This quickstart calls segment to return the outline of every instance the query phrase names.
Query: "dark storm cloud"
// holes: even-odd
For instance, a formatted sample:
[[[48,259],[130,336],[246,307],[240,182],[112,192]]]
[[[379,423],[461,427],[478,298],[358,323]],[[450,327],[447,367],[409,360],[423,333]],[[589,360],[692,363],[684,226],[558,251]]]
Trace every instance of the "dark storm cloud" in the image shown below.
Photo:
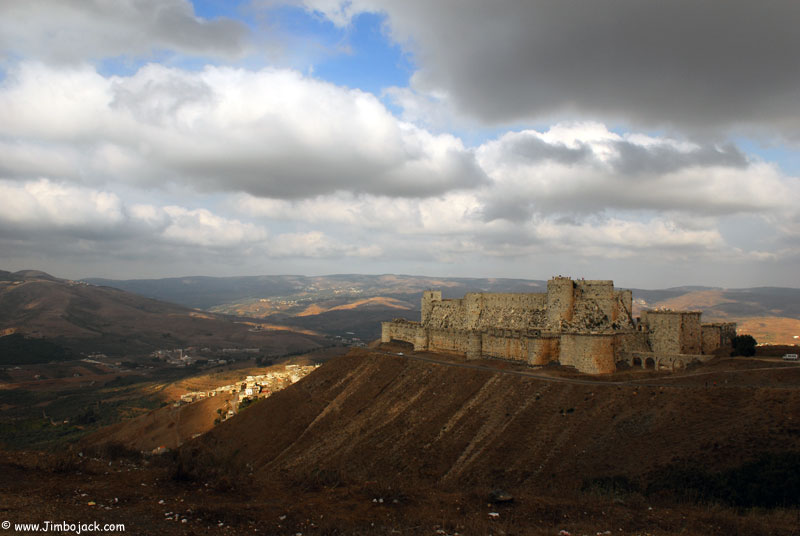
[[[703,167],[716,166],[740,168],[745,168],[748,164],[747,158],[736,146],[729,144],[718,147],[711,145],[706,145],[687,150],[682,150],[670,145],[656,145],[651,147],[638,145],[625,140],[612,143],[619,156],[612,161],[613,168],[619,173],[626,175],[661,175],[675,172],[688,167]]]
[[[414,82],[421,89],[446,91],[461,111],[489,122],[518,121],[521,117],[549,118],[566,113],[652,125],[670,125],[701,131],[711,131],[739,124],[777,126],[790,136],[800,137],[800,121],[794,111],[800,107],[800,32],[796,29],[800,16],[800,3],[793,0],[755,2],[751,0],[682,0],[660,1],[624,0],[488,2],[472,0],[456,3],[419,1],[383,2],[394,38],[411,46],[419,66]]]
[[[591,149],[588,145],[581,143],[575,148],[568,147],[561,143],[549,143],[535,136],[525,136],[516,138],[510,141],[508,149],[510,158],[532,161],[550,160],[561,164],[570,165],[586,161],[594,157]]]

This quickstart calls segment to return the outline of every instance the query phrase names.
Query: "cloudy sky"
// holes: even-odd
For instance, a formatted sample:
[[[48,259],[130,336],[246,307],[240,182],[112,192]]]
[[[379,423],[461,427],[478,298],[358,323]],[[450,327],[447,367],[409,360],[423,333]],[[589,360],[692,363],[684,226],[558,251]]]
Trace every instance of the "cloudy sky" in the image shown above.
[[[676,0],[510,1],[457,0],[0,0],[0,270],[41,269],[59,276],[124,278],[211,275],[378,273],[546,279],[555,274],[614,279],[618,285],[653,288],[689,284],[724,286],[800,286],[800,85],[800,4],[794,0]]]

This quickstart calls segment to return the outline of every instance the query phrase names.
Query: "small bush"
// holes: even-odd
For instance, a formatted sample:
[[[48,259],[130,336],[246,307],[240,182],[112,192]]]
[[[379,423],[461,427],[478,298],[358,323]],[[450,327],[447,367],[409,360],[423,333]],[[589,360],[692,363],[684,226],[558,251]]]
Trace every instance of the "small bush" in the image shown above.
[[[103,458],[107,459],[118,460],[122,459],[134,461],[142,460],[142,453],[138,450],[134,449],[120,442],[115,442],[104,443],[98,450],[98,455]]]
[[[605,495],[609,495],[617,497],[640,492],[640,488],[638,484],[627,477],[623,475],[614,475],[584,480],[581,491]]]
[[[38,467],[43,470],[48,472],[61,474],[66,473],[73,473],[79,471],[81,468],[81,461],[76,454],[67,452],[51,455],[45,457],[38,463]]]
[[[217,445],[201,448],[183,448],[176,452],[171,474],[172,480],[198,482],[208,484],[215,489],[221,491],[227,491],[235,489],[237,484],[246,476],[245,468],[237,462],[235,454]]]
[[[800,453],[790,452],[774,454],[764,454],[756,459],[722,472],[713,473],[700,466],[683,464],[667,466],[650,474],[648,479],[650,483],[646,490],[647,495],[666,492],[693,502],[719,502],[740,508],[762,507],[766,508],[791,507],[800,505]]]
[[[750,335],[741,335],[733,337],[732,342],[733,350],[731,356],[754,356],[756,352],[756,347],[757,343],[754,337]]]

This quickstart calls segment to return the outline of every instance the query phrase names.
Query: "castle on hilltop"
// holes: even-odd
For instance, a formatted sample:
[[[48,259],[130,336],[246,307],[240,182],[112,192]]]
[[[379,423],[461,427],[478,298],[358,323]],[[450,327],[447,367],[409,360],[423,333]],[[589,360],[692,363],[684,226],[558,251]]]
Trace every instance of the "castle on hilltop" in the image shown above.
[[[632,291],[616,290],[611,280],[575,280],[560,276],[547,281],[547,293],[468,293],[461,299],[442,299],[441,291],[426,290],[422,297],[420,322],[399,319],[382,323],[382,342],[401,341],[414,344],[414,349],[463,353],[469,360],[490,357],[519,361],[532,365],[544,365],[554,362],[591,374],[611,373],[617,370],[618,363],[656,369],[683,369],[689,362],[706,360],[719,349],[729,346],[736,333],[736,323],[701,323],[701,311],[647,310],[638,318],[632,317]]]

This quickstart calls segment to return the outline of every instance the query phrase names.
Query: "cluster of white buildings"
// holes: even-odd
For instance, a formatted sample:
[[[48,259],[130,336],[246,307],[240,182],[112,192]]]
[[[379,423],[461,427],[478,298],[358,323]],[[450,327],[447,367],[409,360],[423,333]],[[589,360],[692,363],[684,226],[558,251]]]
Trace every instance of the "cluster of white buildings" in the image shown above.
[[[221,386],[209,391],[197,391],[184,394],[177,404],[189,403],[209,397],[225,395],[232,395],[234,404],[245,398],[254,398],[265,397],[298,381],[316,369],[320,365],[286,365],[284,371],[273,371],[259,375],[249,375],[244,380]]]

